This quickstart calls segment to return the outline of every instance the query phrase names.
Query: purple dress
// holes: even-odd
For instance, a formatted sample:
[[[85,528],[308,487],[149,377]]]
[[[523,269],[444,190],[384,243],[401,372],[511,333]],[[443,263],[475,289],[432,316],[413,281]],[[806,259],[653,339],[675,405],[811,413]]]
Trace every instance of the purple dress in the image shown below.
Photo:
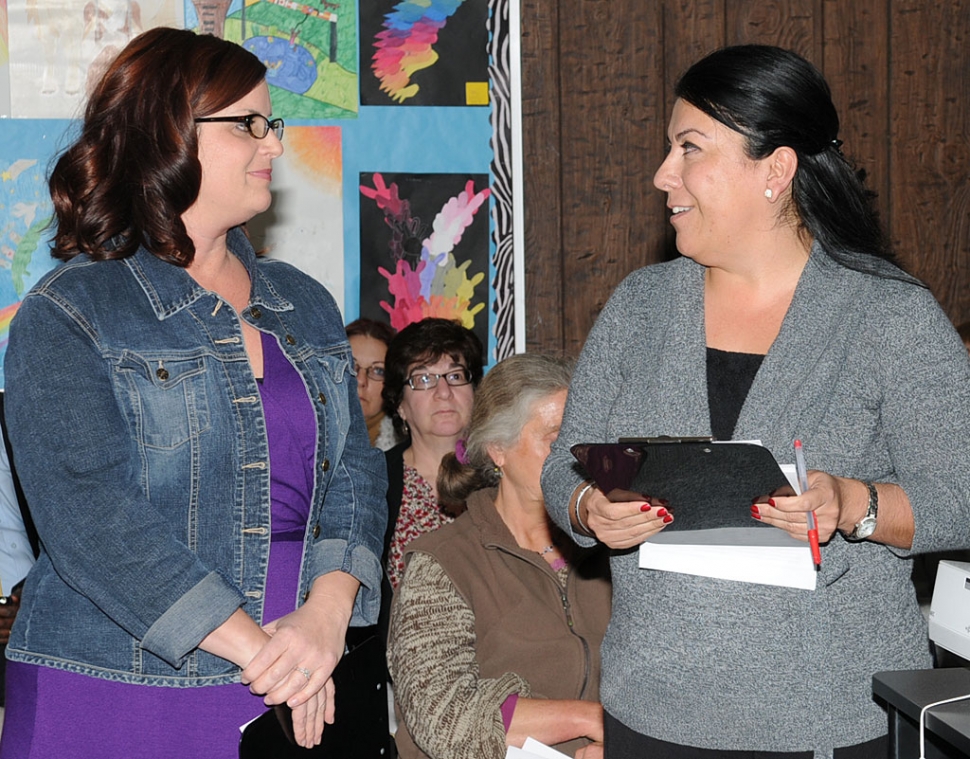
[[[0,751],[0,759],[47,759],[54,756],[81,759],[178,757],[182,759],[238,759],[239,727],[265,711],[261,697],[251,695],[246,685],[236,684],[190,688],[171,688],[127,684],[20,662],[8,662],[6,677],[6,707]],[[313,409],[300,375],[288,362],[273,337],[263,333],[264,380],[259,385],[265,413],[271,464],[272,535],[263,622],[282,617],[296,607],[303,545],[313,485],[316,433]]]

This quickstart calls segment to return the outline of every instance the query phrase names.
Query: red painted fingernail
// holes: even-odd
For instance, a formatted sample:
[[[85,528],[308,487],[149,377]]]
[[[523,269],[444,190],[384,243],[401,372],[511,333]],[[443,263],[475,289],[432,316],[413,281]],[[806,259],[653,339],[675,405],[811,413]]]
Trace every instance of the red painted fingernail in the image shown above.
[[[771,507],[775,507],[776,505],[772,497],[768,499],[768,503]]]
[[[659,508],[657,512],[657,516],[662,517],[666,516],[667,515],[667,511],[663,508]]]
[[[651,509],[651,505],[646,503],[641,505],[640,510],[642,512],[647,512]]]
[[[664,516],[662,521],[666,524],[668,524],[673,521],[673,517],[668,514]]]
[[[760,510],[758,506],[756,505],[752,505],[751,508],[751,515],[756,518],[760,518]]]

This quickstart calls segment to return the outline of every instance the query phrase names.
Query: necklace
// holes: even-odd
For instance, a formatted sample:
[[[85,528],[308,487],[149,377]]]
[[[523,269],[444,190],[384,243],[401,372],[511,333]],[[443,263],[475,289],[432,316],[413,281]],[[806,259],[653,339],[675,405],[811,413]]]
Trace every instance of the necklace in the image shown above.
[[[540,556],[544,556],[544,555],[552,552],[556,549],[554,545],[548,545],[541,551],[536,551]]]

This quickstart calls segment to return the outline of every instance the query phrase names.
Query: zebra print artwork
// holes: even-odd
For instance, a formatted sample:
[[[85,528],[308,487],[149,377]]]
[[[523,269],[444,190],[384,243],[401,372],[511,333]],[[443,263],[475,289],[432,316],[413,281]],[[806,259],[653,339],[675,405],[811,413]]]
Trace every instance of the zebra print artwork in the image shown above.
[[[512,78],[511,61],[510,7],[513,0],[489,0],[489,67],[493,158],[491,163],[492,191],[493,238],[495,245],[493,261],[495,275],[492,281],[495,347],[493,357],[496,361],[513,354],[516,348],[515,291],[515,262],[513,229],[514,171],[516,167],[513,145],[513,97],[519,97]]]

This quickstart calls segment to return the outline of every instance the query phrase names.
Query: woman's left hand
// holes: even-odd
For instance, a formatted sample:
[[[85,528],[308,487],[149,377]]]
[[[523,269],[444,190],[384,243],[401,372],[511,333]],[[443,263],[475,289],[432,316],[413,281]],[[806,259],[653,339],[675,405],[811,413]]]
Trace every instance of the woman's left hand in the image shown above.
[[[340,572],[334,572],[317,579],[305,604],[295,611],[268,624],[263,628],[271,637],[242,672],[242,682],[249,684],[252,692],[265,694],[264,701],[267,705],[286,703],[292,709],[295,735],[300,745],[311,746],[318,743],[325,723],[332,723],[334,716],[334,689],[332,673],[344,651],[346,632],[350,619],[353,602],[359,584],[355,578]]]
[[[844,486],[848,481],[820,471],[810,470],[808,474],[809,489],[804,493],[796,496],[773,496],[752,505],[752,516],[764,523],[784,530],[798,540],[807,542],[807,512],[815,511],[820,543],[826,543],[831,539],[839,525],[844,505]]]
[[[320,744],[325,724],[334,724],[334,686],[332,677],[327,680],[324,688],[311,697],[302,705],[292,709],[292,722],[296,743],[305,748],[309,748]]]

